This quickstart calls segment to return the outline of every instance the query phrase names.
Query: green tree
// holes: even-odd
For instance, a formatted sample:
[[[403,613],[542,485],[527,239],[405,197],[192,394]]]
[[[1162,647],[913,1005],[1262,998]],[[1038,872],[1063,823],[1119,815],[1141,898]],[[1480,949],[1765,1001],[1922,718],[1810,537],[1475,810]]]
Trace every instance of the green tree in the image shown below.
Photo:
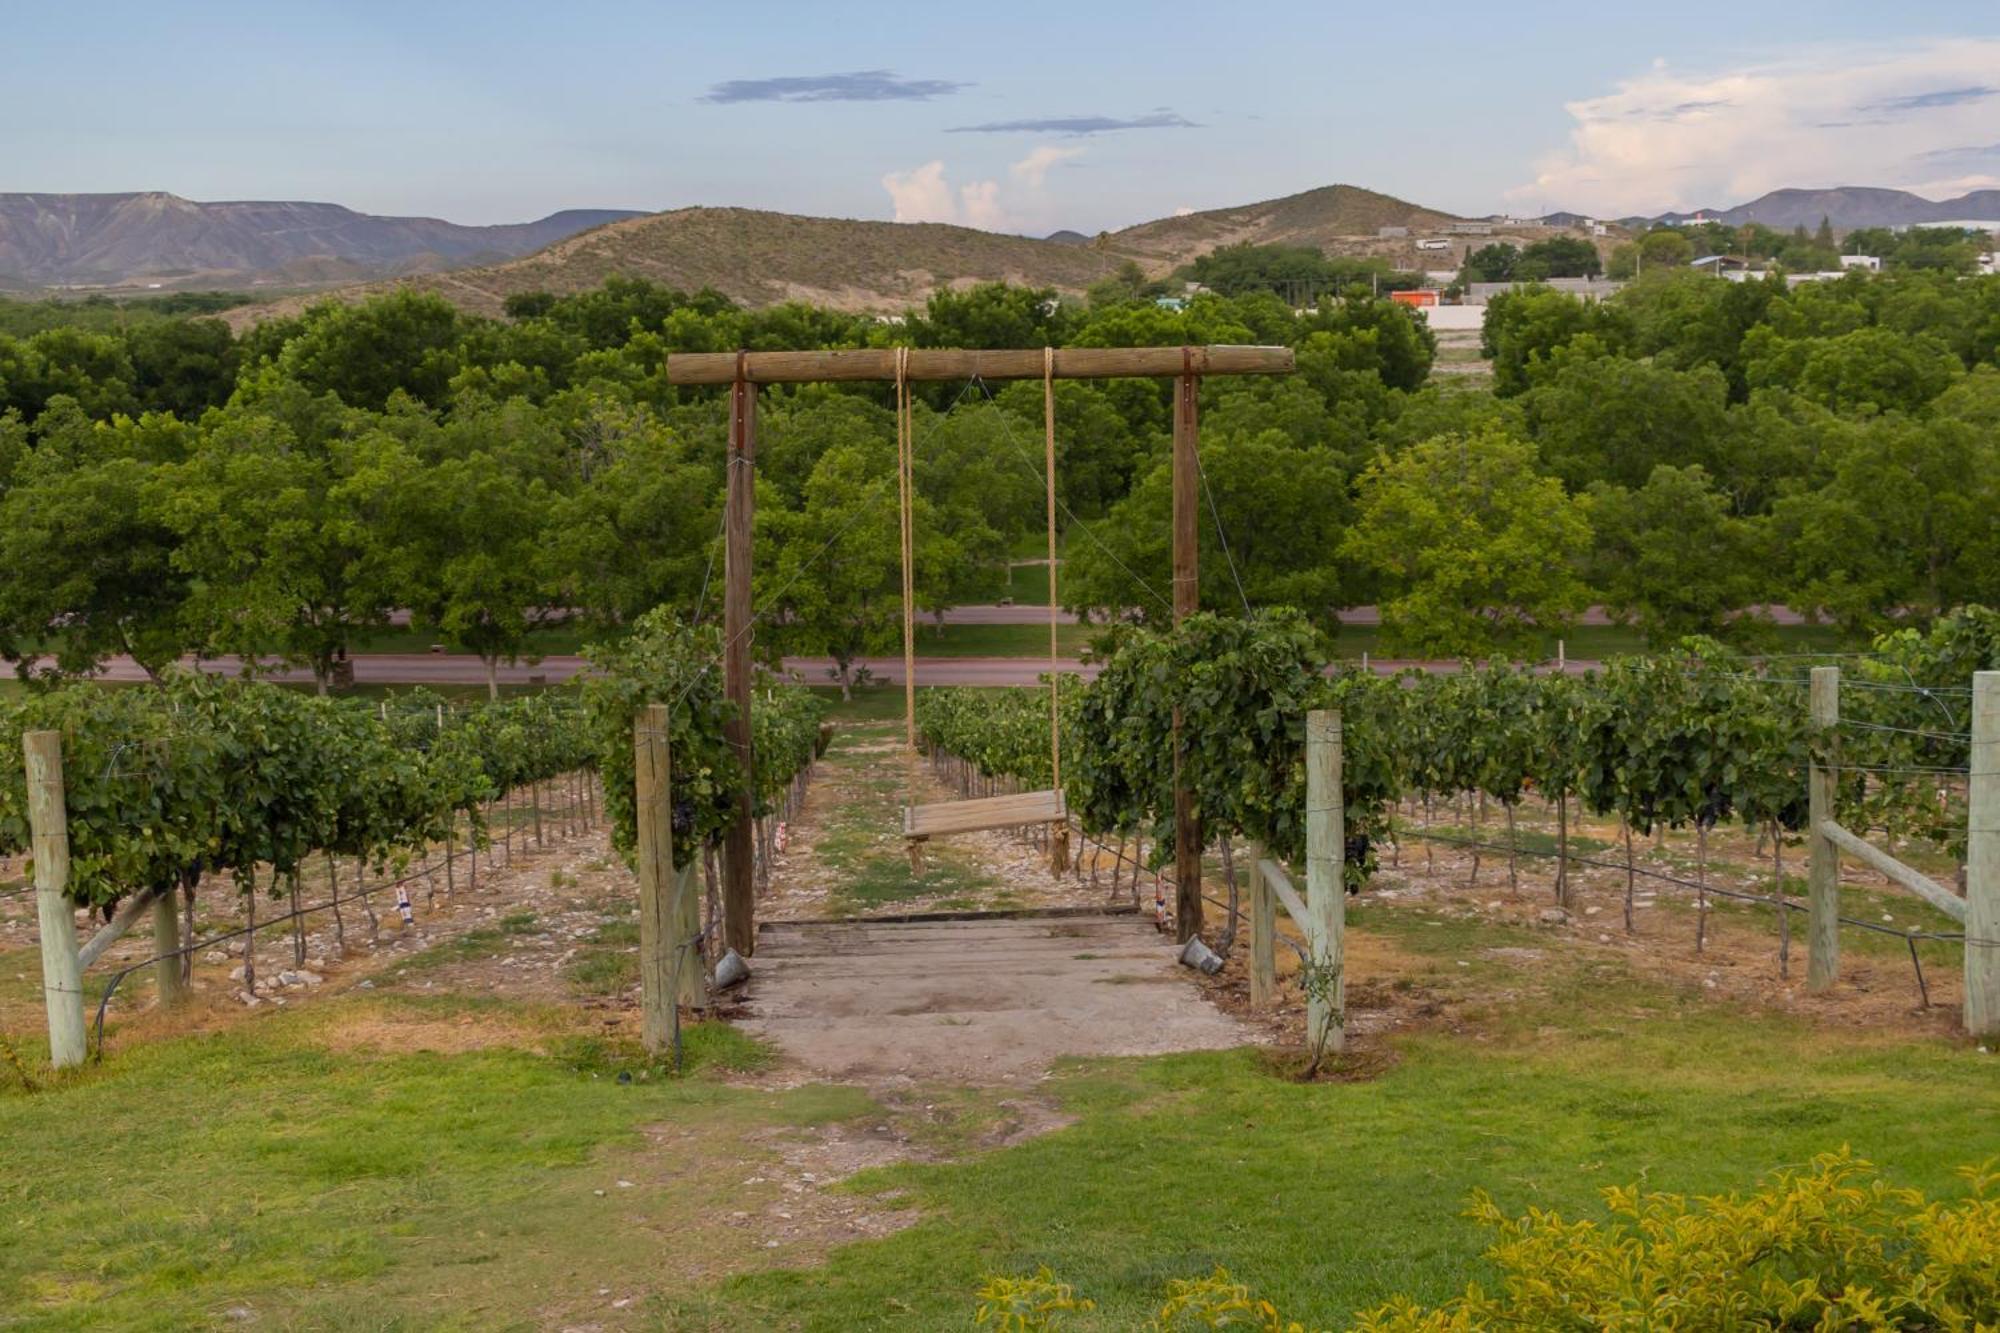
[[[563,616],[565,609],[556,607],[548,525],[555,509],[549,488],[541,479],[524,477],[509,467],[505,455],[480,452],[464,457],[448,457],[423,470],[411,484],[408,501],[385,525],[402,531],[405,548],[419,559],[409,601],[418,621],[461,649],[475,653],[485,667],[490,698],[498,698],[498,665],[522,659],[530,632]]]
[[[381,411],[395,392],[402,391],[436,407],[447,402],[449,384],[459,368],[458,349],[464,328],[457,310],[441,297],[405,290],[351,304],[329,298],[307,310],[299,330],[285,341],[276,361],[283,374],[313,393],[334,393],[345,405]]]
[[[707,584],[709,612],[720,604],[720,514],[723,491],[718,449],[705,458],[646,409],[599,397],[568,429],[581,471],[580,484],[556,498],[549,528],[553,577],[560,586],[562,602],[602,625],[628,625],[655,606],[671,606],[693,616]]]
[[[186,618],[210,649],[250,655],[272,653],[311,669],[319,692],[324,694],[357,633],[385,623],[391,610],[404,603],[416,576],[399,519],[421,468],[400,442],[383,432],[372,432],[322,455],[303,450],[283,424],[261,416],[233,414],[219,419],[194,457],[168,474],[163,511],[178,537],[172,564],[193,581]]]
[[[1465,283],[1479,282],[1488,283],[1514,281],[1517,267],[1521,251],[1514,245],[1503,242],[1494,242],[1468,253],[1461,269],[1460,280]]]
[[[1601,351],[1620,352],[1629,336],[1621,311],[1548,288],[1530,286],[1500,294],[1489,301],[1482,328],[1482,349],[1494,362],[1495,392],[1504,397],[1524,392],[1532,382],[1534,371],[1558,348],[1585,334],[1594,336]]]
[[[1673,228],[1658,228],[1647,233],[1639,239],[1638,265],[1642,273],[1645,269],[1683,267],[1695,257],[1695,245],[1680,230]]]
[[[1728,498],[1716,492],[1700,465],[1681,467],[1659,464],[1639,490],[1601,483],[1591,489],[1589,512],[1596,539],[1590,583],[1617,618],[1637,625],[1653,647],[1665,647],[1688,635],[1703,635],[1724,640],[1745,625],[1731,617],[1767,591],[1761,571],[1767,567],[1754,525],[1730,515]]]
[[[923,315],[910,321],[908,329],[916,346],[936,348],[1033,348],[1063,344],[1071,321],[1054,289],[1039,289],[994,282],[980,284],[961,292],[943,288],[930,296]]]
[[[1557,349],[1545,374],[1523,398],[1530,433],[1540,448],[1543,464],[1575,492],[1601,481],[1625,487],[1642,486],[1658,464],[1714,464],[1725,437],[1727,384],[1720,372],[1708,366],[1685,373],[1622,357],[1571,355],[1581,344]]]
[[[1959,603],[2000,603],[2000,536],[1992,517],[2000,508],[2000,442],[1990,433],[1957,421],[1917,422],[1891,416],[1839,437],[1830,481],[1821,489],[1781,499],[1773,515],[1788,561],[1794,606],[1825,608],[1843,627],[1856,632],[1878,632],[1909,618],[1923,624]]]
[[[1246,599],[1251,607],[1298,606],[1323,629],[1335,629],[1343,591],[1340,567],[1331,559],[1350,513],[1346,470],[1334,452],[1323,447],[1298,447],[1276,429],[1246,435],[1205,429],[1201,452],[1199,599],[1202,606],[1226,615],[1240,614]],[[1064,602],[1111,618],[1133,611],[1149,624],[1161,627],[1171,620],[1172,464],[1163,457],[1106,520],[1070,537],[1066,550]]]
[[[136,401],[143,410],[172,412],[190,420],[228,400],[239,369],[239,350],[227,325],[214,319],[153,320],[136,325],[125,336],[133,370],[132,387]]]
[[[1779,324],[1764,324],[1750,330],[1743,339],[1742,352],[1745,381],[1752,391],[1768,388],[1788,390],[1841,414],[1915,413],[1951,386],[1962,371],[1959,361],[1941,341],[1927,334],[1907,335],[1876,326],[1864,326],[1833,336],[1781,334]]]
[[[770,652],[830,655],[844,699],[851,697],[855,661],[865,653],[888,650],[897,643],[901,601],[900,540],[893,449],[840,443],[820,455],[803,490],[804,503],[797,509],[761,502],[756,517],[756,601],[761,618],[758,643]],[[919,499],[912,504],[918,531],[935,532],[929,504]]]
[[[1588,597],[1575,567],[1589,547],[1591,531],[1582,502],[1565,495],[1559,480],[1535,473],[1533,445],[1490,429],[1473,435],[1440,437],[1372,463],[1361,479],[1358,518],[1341,545],[1341,555],[1378,574],[1384,583],[1383,636],[1385,649],[1423,656],[1460,656],[1532,648],[1539,635],[1560,632],[1582,609]]]
[[[1580,237],[1557,236],[1533,243],[1522,250],[1515,266],[1515,277],[1531,281],[1553,278],[1596,277],[1602,270],[1602,262],[1595,246]]]
[[[172,563],[176,534],[159,518],[159,465],[132,456],[95,457],[85,443],[66,437],[96,433],[90,423],[73,418],[19,462],[0,507],[0,648],[23,673],[35,652],[50,655],[56,674],[91,675],[108,655],[128,654],[155,679],[192,644],[181,620],[191,585]]]

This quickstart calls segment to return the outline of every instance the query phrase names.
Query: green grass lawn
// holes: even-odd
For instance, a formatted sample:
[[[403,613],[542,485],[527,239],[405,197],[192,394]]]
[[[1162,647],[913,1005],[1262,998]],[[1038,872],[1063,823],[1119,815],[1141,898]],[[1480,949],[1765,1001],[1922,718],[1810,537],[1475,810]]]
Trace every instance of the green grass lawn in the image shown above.
[[[598,1037],[589,1008],[360,991],[220,1022],[206,1035],[156,1040],[114,1027],[106,1062],[27,1092],[0,1060],[0,1327],[46,1329],[219,1327],[396,1328],[942,1329],[967,1326],[982,1277],[1048,1266],[1099,1304],[1075,1329],[1140,1328],[1169,1280],[1225,1266],[1310,1327],[1331,1327],[1398,1292],[1436,1301],[1482,1273],[1483,1235],[1457,1215],[1472,1188],[1486,1188],[1511,1212],[1540,1206],[1599,1215],[1598,1190],[1621,1182],[1682,1191],[1724,1191],[1843,1143],[1882,1165],[1893,1182],[1951,1195],[1953,1166],[2000,1155],[2000,1064],[1962,1042],[1897,1036],[1732,1007],[1697,990],[1635,977],[1619,959],[1564,950],[1545,933],[1385,902],[1351,908],[1355,935],[1406,959],[1396,986],[1447,1005],[1453,1024],[1373,1039],[1365,1078],[1301,1085],[1257,1050],[1070,1063],[1030,1090],[916,1086],[885,1098],[822,1083],[772,1091],[737,1079],[769,1055],[733,1030],[709,1024],[691,1034],[694,1071],[681,1079]],[[783,1146],[830,1125],[851,1134],[888,1127],[933,1158],[863,1172],[832,1188],[863,1210],[917,1209],[908,1230],[836,1247],[765,1244],[768,1210],[796,1207],[780,1183]],[[850,734],[830,756],[828,780],[887,781],[852,796],[844,885],[849,902],[899,894],[900,845],[878,845],[874,808],[897,800],[895,774],[870,771]],[[564,979],[580,999],[627,986],[632,925],[615,920],[583,942]],[[403,975],[418,981],[538,925],[518,913],[411,960]],[[983,1147],[1018,1097],[1053,1101],[1068,1126],[1009,1148]],[[39,1038],[19,1027],[9,1037],[32,1068],[42,1056]]]
[[[1046,564],[1033,565],[1010,565],[1008,569],[1008,595],[1015,604],[1022,606],[1047,607],[1048,603],[1048,576]],[[1033,558],[1046,558],[1040,548]]]
[[[2000,1128],[1990,1115],[2000,1074],[1990,1059],[1939,1044],[1911,1046],[1810,1031],[1791,1021],[1723,1015],[1689,997],[1657,994],[1607,970],[1555,1003],[1496,1014],[1498,1030],[1477,1040],[1436,1034],[1399,1041],[1400,1063],[1375,1081],[1306,1086],[1275,1077],[1254,1051],[1072,1066],[1051,1083],[1076,1125],[1022,1146],[951,1165],[895,1168],[854,1182],[855,1189],[907,1188],[930,1219],[885,1241],[838,1251],[824,1271],[755,1274],[670,1306],[672,1327],[931,1328],[963,1320],[983,1274],[1023,1274],[1045,1264],[1099,1304],[1075,1328],[1134,1329],[1158,1305],[1165,1281],[1223,1266],[1312,1328],[1332,1326],[1398,1292],[1440,1300],[1483,1271],[1481,1233],[1457,1216],[1470,1189],[1485,1187],[1510,1211],[1549,1206],[1601,1216],[1597,1191],[1618,1182],[1697,1192],[1749,1186],[1761,1172],[1845,1143],[1884,1166],[1894,1181],[1954,1194],[1953,1166],[2000,1152]]]

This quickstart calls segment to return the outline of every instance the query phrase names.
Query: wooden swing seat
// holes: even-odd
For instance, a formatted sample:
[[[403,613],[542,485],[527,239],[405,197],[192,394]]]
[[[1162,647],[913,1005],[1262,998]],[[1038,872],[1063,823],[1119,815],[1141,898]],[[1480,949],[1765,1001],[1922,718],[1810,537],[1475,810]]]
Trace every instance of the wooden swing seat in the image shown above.
[[[1043,790],[956,801],[907,806],[903,812],[903,834],[914,843],[939,835],[1062,822],[1068,815],[1061,791]]]

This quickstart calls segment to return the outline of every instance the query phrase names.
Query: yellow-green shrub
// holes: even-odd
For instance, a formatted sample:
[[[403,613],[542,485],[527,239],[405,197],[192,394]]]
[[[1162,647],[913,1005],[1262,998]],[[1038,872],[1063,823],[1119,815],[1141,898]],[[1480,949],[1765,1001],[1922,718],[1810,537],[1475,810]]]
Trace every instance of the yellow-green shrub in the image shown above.
[[[1815,1158],[1808,1168],[1777,1172],[1757,1193],[1694,1198],[1614,1187],[1604,1193],[1612,1215],[1603,1225],[1537,1210],[1511,1220],[1482,1192],[1467,1214],[1499,1234],[1487,1255],[1505,1274],[1495,1294],[1473,1283],[1462,1296],[1434,1310],[1399,1299],[1358,1319],[1364,1333],[1448,1333],[1501,1326],[1586,1330],[1814,1329],[1819,1330],[1972,1330],[2000,1327],[2000,1203],[1991,1166],[1961,1169],[1971,1193],[1954,1203],[1927,1202],[1919,1191],[1890,1187],[1871,1164],[1844,1150]]]
[[[979,1293],[981,1301],[974,1320],[978,1326],[988,1326],[1006,1333],[1039,1333],[1059,1327],[1068,1313],[1093,1309],[1094,1302],[1076,1297],[1070,1284],[1057,1282],[1049,1268],[1042,1266],[1031,1276],[1020,1278],[997,1276],[987,1278]]]
[[[1462,1295],[1434,1309],[1402,1297],[1356,1317],[1359,1333],[1466,1333],[1497,1328],[1664,1333],[1752,1330],[1984,1333],[2000,1331],[2000,1175],[1995,1163],[1959,1169],[1970,1186],[1967,1196],[1946,1204],[1885,1183],[1874,1166],[1844,1150],[1817,1156],[1806,1168],[1777,1171],[1755,1193],[1692,1197],[1615,1186],[1604,1192],[1611,1216],[1606,1222],[1572,1221],[1542,1209],[1511,1219],[1483,1192],[1476,1193],[1466,1214],[1499,1235],[1485,1255],[1504,1273],[1496,1292],[1471,1283]],[[1172,1281],[1154,1327],[1160,1330],[1243,1328],[1268,1333],[1307,1333],[1218,1268],[1207,1278]],[[1043,1268],[1031,1279],[991,1279],[982,1292],[979,1322],[1022,1333],[1052,1328],[1066,1311],[1092,1308]]]

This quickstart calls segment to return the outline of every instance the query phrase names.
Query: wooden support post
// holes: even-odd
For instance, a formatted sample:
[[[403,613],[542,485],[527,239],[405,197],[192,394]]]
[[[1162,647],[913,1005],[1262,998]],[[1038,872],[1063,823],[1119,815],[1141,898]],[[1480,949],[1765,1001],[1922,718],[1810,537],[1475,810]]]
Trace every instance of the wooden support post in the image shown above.
[[[1250,934],[1250,994],[1253,1007],[1269,1008],[1276,1000],[1275,944],[1276,940],[1276,899],[1262,868],[1264,852],[1261,843],[1251,842],[1248,846]]]
[[[188,999],[189,989],[183,974],[183,958],[179,952],[182,946],[179,916],[179,894],[177,889],[170,889],[158,896],[153,906],[153,952],[160,956],[154,967],[158,1002],[163,1007],[178,1005]]]
[[[43,979],[52,1065],[58,1069],[82,1065],[87,1053],[81,973],[75,927],[75,908],[68,898],[69,858],[60,732],[50,730],[25,733],[23,741]]]
[[[1307,713],[1306,778],[1307,909],[1311,923],[1310,954],[1321,979],[1308,991],[1308,1042],[1315,1061],[1326,1053],[1344,1051],[1344,916],[1345,912],[1342,723],[1338,710],[1317,710]]]
[[[1978,1037],[2000,1036],[2000,671],[1976,671],[1973,684],[1968,804],[1968,844],[1966,878],[1964,1021],[1969,1034]]]
[[[1836,819],[1834,764],[1837,760],[1839,709],[1839,669],[1830,665],[1811,669],[1809,693],[1809,743],[1815,748],[1809,772],[1808,991],[1820,993],[1836,982],[1839,969],[1839,864],[1837,847],[1821,830],[1822,823]]]
[[[726,697],[736,706],[724,734],[743,767],[744,779],[737,798],[735,814],[724,835],[723,892],[724,941],[746,959],[755,950],[752,782],[755,759],[751,743],[752,527],[754,504],[756,388],[739,375],[731,388],[725,524],[724,677]]]
[[[642,1044],[650,1051],[658,1053],[670,1047],[677,1019],[673,986],[674,942],[672,851],[672,811],[667,706],[653,703],[640,710],[633,725],[640,940],[639,955],[642,990]]]
[[[1173,617],[1175,625],[1198,609],[1198,377],[1191,372],[1192,349],[1184,349],[1183,372],[1175,381],[1172,422],[1172,547]],[[1203,836],[1191,794],[1182,777],[1181,721],[1177,710],[1174,719],[1174,785],[1176,913],[1177,939],[1183,943],[1200,933],[1203,922],[1201,883]]]

